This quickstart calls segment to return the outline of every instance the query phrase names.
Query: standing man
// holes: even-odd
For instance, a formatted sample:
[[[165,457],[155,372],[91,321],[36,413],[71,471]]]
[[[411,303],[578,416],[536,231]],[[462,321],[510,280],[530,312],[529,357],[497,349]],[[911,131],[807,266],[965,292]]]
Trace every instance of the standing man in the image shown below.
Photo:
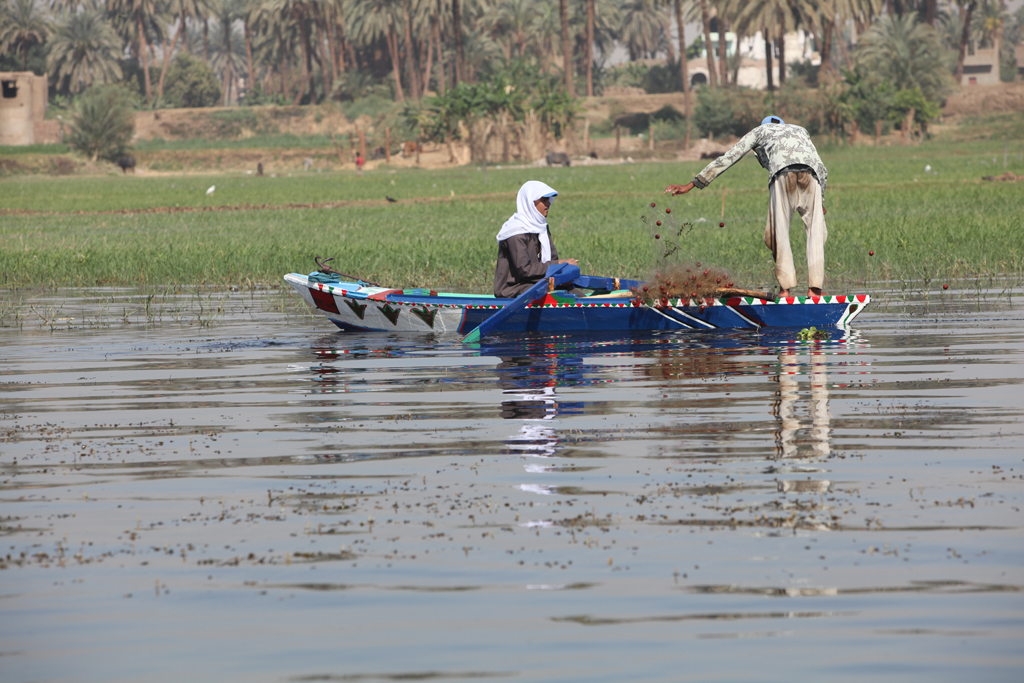
[[[761,124],[746,135],[726,153],[712,162],[686,186],[670,185],[665,191],[673,196],[686,193],[695,187],[702,189],[708,186],[715,178],[741,159],[748,152],[753,150],[760,164],[769,171],[769,210],[764,238],[766,246],[772,251],[776,266],[776,276],[781,288],[779,297],[788,297],[797,283],[789,237],[789,227],[794,209],[802,218],[807,236],[806,249],[808,265],[808,296],[821,296],[824,277],[824,244],[827,238],[827,229],[824,218],[823,200],[827,182],[827,172],[806,130],[800,126],[786,124],[778,116],[768,116]]]

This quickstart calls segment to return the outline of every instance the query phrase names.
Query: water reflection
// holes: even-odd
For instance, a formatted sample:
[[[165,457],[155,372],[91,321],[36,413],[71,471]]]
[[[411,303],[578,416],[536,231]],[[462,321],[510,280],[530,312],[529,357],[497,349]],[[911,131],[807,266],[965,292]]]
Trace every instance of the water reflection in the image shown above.
[[[583,409],[582,403],[561,401],[556,392],[557,385],[582,382],[583,359],[580,355],[562,354],[549,347],[542,355],[502,357],[495,369],[498,374],[498,386],[502,389],[501,418],[511,420],[519,420],[523,423],[516,434],[504,441],[509,451],[535,457],[553,457],[558,450],[559,439],[554,420],[559,414],[580,414]],[[550,471],[546,466],[526,464],[527,472]],[[534,492],[547,493],[547,489]]]
[[[829,408],[829,384],[828,361],[826,354],[815,344],[803,360],[796,346],[787,346],[778,352],[778,373],[771,379],[779,384],[771,405],[771,413],[777,420],[777,428],[775,432],[775,455],[776,459],[821,458],[828,456],[831,450],[831,414]],[[806,375],[809,379],[809,389],[801,393],[800,375]],[[801,402],[807,400],[805,410],[801,410]],[[800,431],[805,431],[805,438],[800,438]]]

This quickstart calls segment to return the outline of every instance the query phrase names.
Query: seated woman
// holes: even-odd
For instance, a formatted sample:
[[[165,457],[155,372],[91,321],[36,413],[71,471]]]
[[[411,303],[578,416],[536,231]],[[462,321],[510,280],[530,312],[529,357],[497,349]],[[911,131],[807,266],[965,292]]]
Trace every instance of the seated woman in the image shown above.
[[[552,240],[546,218],[553,198],[559,193],[541,181],[528,181],[520,189],[517,198],[517,210],[503,226],[497,237],[499,248],[494,285],[494,296],[500,298],[515,298],[545,276],[548,265],[565,263],[579,265],[576,259],[558,259],[557,251]]]

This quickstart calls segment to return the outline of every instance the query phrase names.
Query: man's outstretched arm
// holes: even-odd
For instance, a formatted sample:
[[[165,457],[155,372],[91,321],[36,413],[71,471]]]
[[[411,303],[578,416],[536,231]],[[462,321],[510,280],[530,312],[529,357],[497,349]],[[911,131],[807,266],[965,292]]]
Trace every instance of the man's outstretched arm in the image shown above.
[[[674,196],[682,194],[685,194],[694,188],[695,186],[693,182],[686,185],[671,185],[667,187],[664,193]]]

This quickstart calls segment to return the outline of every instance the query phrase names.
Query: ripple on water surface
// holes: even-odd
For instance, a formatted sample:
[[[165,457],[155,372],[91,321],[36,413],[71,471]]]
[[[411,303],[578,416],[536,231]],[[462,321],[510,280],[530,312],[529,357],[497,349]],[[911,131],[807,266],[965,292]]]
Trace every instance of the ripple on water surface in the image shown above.
[[[994,296],[958,307],[878,295],[855,329],[814,343],[797,341],[796,331],[499,338],[468,348],[453,338],[338,334],[324,323],[253,302],[225,309],[215,323],[0,329],[2,514],[3,662],[5,680],[173,680],[204,672],[209,679],[300,680],[679,680],[681,671],[698,680],[862,679],[869,674],[900,680],[1017,679],[1022,667],[1022,542],[1024,310]]]

